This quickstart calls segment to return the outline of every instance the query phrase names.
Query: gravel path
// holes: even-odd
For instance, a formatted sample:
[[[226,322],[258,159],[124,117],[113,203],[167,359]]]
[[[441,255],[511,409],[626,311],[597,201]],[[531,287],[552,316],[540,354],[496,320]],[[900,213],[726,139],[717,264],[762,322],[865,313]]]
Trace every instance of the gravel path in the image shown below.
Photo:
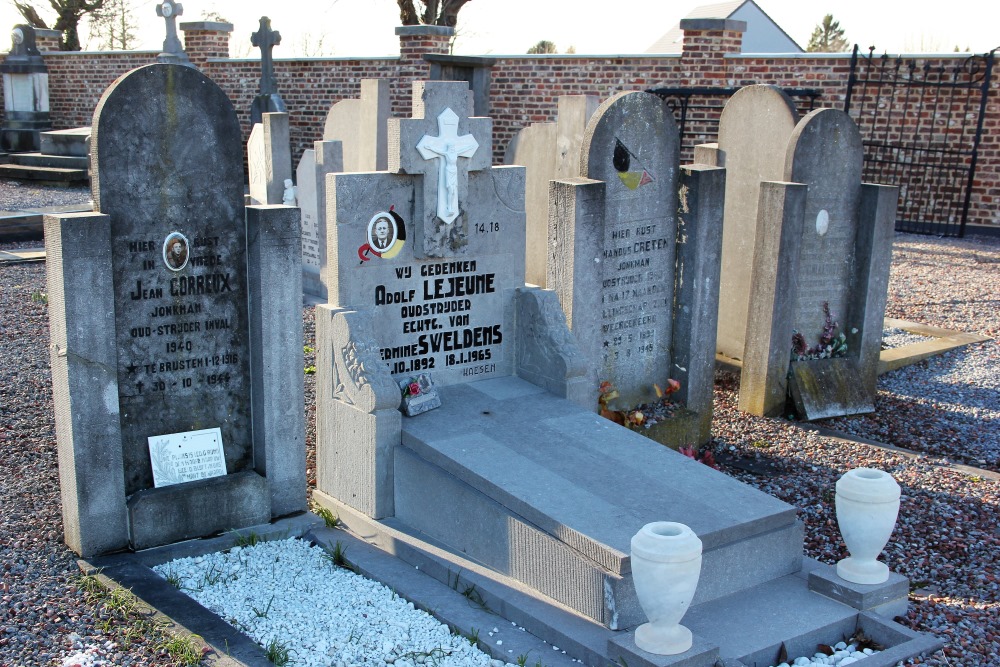
[[[806,553],[831,564],[843,556],[832,509],[835,480],[849,468],[865,465],[889,470],[904,488],[900,522],[887,548],[889,566],[914,582],[907,625],[945,638],[947,649],[917,663],[945,667],[1000,666],[1000,483],[987,476],[971,476],[946,468],[947,461],[985,462],[981,466],[998,469],[998,353],[995,341],[976,345],[886,376],[880,381],[879,410],[874,416],[830,421],[827,425],[926,453],[910,456],[860,444],[845,444],[801,429],[788,421],[747,416],[736,410],[736,380],[731,374],[718,373],[713,446],[727,473],[799,507],[806,526]],[[44,303],[45,279],[43,264],[0,265],[0,611],[0,666],[57,665],[89,646],[92,657],[116,665],[170,665],[155,634],[129,636],[127,624],[107,624],[108,610],[82,590],[73,556],[63,545],[48,355],[48,326]],[[1000,335],[1000,313],[995,296],[1000,292],[1000,239],[958,241],[899,235],[896,242],[888,314],[895,317],[995,336]],[[309,481],[314,481],[314,443],[313,376],[306,374]],[[312,346],[313,317],[305,309],[306,346]],[[315,362],[307,349],[307,367]]]

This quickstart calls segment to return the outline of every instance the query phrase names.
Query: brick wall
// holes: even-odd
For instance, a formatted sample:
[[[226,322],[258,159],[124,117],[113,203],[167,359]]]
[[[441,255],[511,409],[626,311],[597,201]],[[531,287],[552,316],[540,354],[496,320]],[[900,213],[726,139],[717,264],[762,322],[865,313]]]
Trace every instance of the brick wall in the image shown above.
[[[685,26],[684,51],[681,55],[582,56],[574,55],[509,56],[497,58],[491,70],[490,113],[494,120],[495,155],[499,161],[515,131],[531,123],[554,120],[559,95],[590,94],[605,98],[619,91],[685,86],[737,87],[757,83],[770,83],[783,87],[820,89],[817,106],[843,108],[851,60],[849,55],[798,54],[757,56],[740,54],[741,27],[733,21],[709,20]],[[397,28],[400,44],[400,57],[279,59],[274,62],[278,89],[290,113],[293,162],[297,163],[302,151],[320,138],[328,108],[339,100],[359,97],[362,78],[381,77],[392,79],[391,98],[394,116],[409,116],[412,81],[429,77],[430,65],[423,57],[426,53],[447,53],[448,29],[422,26]],[[88,125],[103,90],[117,77],[135,67],[155,61],[156,52],[70,53],[44,53],[50,74],[50,100],[53,123],[56,129]],[[185,46],[191,60],[224,89],[234,103],[248,138],[250,105],[259,88],[259,61],[228,59],[229,30],[203,22],[194,29],[185,30]],[[994,73],[971,204],[969,222],[1000,226],[1000,68]],[[714,141],[713,110],[693,112],[687,128],[694,142]],[[951,55],[919,59],[918,66],[951,67],[956,61]],[[902,133],[918,120],[901,109]]]

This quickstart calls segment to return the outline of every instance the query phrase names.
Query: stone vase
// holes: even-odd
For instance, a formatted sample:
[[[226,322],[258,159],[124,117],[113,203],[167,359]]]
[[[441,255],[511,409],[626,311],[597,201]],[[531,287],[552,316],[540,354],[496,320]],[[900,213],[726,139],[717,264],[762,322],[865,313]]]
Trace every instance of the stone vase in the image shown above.
[[[850,582],[862,584],[880,584],[888,580],[889,570],[885,564],[876,560],[893,532],[899,510],[900,488],[892,476],[883,471],[869,468],[859,468],[848,471],[837,482],[835,499],[838,524],[844,541],[851,555],[837,563],[837,575]]]
[[[654,522],[644,525],[631,541],[631,565],[634,584],[639,602],[649,621],[635,629],[635,642],[638,648],[654,654],[671,655],[685,652],[692,647],[692,632],[678,623],[688,609],[698,584],[702,560],[702,542],[687,525],[674,522]]]

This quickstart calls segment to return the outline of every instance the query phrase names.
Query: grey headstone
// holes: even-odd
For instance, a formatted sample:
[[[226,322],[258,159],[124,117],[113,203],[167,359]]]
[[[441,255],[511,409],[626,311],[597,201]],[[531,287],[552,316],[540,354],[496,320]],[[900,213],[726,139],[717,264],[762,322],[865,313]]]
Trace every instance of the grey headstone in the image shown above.
[[[49,217],[54,385],[67,543],[79,553],[90,555],[129,546],[140,548],[253,524],[305,508],[304,416],[302,412],[301,245],[298,209],[284,206],[243,209],[239,121],[225,93],[192,67],[156,64],[135,70],[118,80],[99,101],[93,124],[93,191],[97,214]],[[221,430],[227,474],[153,489],[148,438],[213,428]]]
[[[807,191],[801,214],[780,206],[765,208],[762,193],[755,245],[750,314],[745,342],[739,407],[760,414],[779,414],[784,404],[787,377],[798,408],[807,419],[872,411],[876,366],[872,359],[877,356],[891,253],[891,212],[895,207],[895,189],[861,184],[863,149],[856,125],[845,113],[830,108],[812,112],[797,124],[786,149],[785,180],[806,185]],[[821,335],[826,327],[833,338],[845,337],[846,351],[835,351]],[[793,187],[787,184],[765,183],[765,188]],[[793,336],[800,337],[798,346],[793,356]]]
[[[742,88],[727,102],[720,119],[718,147],[727,172],[718,325],[718,350],[730,358],[742,359],[745,334],[750,304],[751,278],[750,274],[756,237],[758,201],[761,181],[779,181],[784,179],[784,150],[799,118],[792,101],[780,88],[768,85],[755,85]]]
[[[323,301],[327,299],[326,286],[322,278],[323,268],[327,265],[326,220],[326,174],[344,171],[340,142],[332,141],[314,142],[314,148],[305,150],[296,171],[298,202],[301,212],[303,289],[305,293]]]
[[[842,328],[854,326],[843,319],[847,314],[859,214],[863,160],[863,148],[860,134],[854,122],[844,113],[837,110],[824,109],[812,112],[797,125],[789,143],[786,156],[785,181],[807,184],[808,192],[802,233],[796,303],[792,325],[793,329],[803,334],[810,346],[814,345],[825,324],[824,303],[829,304],[829,309]]]
[[[110,216],[119,367],[118,372],[127,494],[152,485],[146,440],[147,436],[221,426],[229,472],[243,470],[251,463],[250,398],[245,236],[242,201],[242,168],[231,156],[240,152],[240,129],[225,94],[194,69],[150,65],[117,82],[102,99],[95,113],[92,138],[94,208]],[[181,251],[186,260],[179,269],[169,254],[168,240],[181,240]]]
[[[601,102],[597,96],[559,96],[557,121],[553,123],[537,123],[521,129],[508,146],[504,160],[505,164],[525,166],[527,175],[526,196],[527,227],[526,262],[526,282],[545,287],[547,278],[547,259],[550,252],[548,231],[549,180],[573,177],[580,175],[580,154],[583,137],[588,121]]]
[[[343,147],[343,171],[383,171],[387,169],[387,121],[390,116],[390,100],[389,81],[385,79],[362,79],[360,99],[341,100],[331,107],[324,124],[324,140],[340,141]]]
[[[254,124],[247,146],[249,176],[248,180],[251,200],[256,204],[282,204],[284,189],[284,180],[292,178],[289,124],[288,113],[265,113],[260,124]]]
[[[671,375],[671,341],[678,201],[678,133],[671,113],[658,97],[644,93],[622,93],[604,102],[591,119],[585,136],[581,168],[590,182],[574,181],[562,195],[556,182],[555,201],[550,208],[550,258],[548,284],[558,292],[569,325],[591,367],[595,387],[608,380],[620,391],[622,407],[629,408],[655,399],[654,384],[663,384]]]

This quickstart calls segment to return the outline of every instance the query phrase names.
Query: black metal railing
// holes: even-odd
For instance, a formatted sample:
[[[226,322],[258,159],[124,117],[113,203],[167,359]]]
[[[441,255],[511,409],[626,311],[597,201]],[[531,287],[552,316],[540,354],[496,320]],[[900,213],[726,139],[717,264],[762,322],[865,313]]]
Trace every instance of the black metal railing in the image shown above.
[[[954,65],[922,63],[898,56],[875,56],[873,46],[865,56],[855,44],[844,109],[858,124],[865,150],[864,175],[865,181],[900,186],[900,197],[896,221],[896,230],[918,233],[963,237],[967,223],[995,51],[954,60]]]
[[[736,87],[694,87],[667,87],[651,89],[645,91],[661,97],[672,111],[679,128],[681,165],[693,161],[694,146],[717,141],[719,120],[724,106],[730,97],[741,89]],[[822,91],[816,89],[798,88],[781,89],[795,101],[798,112],[803,115],[813,110],[817,99],[821,97]]]

